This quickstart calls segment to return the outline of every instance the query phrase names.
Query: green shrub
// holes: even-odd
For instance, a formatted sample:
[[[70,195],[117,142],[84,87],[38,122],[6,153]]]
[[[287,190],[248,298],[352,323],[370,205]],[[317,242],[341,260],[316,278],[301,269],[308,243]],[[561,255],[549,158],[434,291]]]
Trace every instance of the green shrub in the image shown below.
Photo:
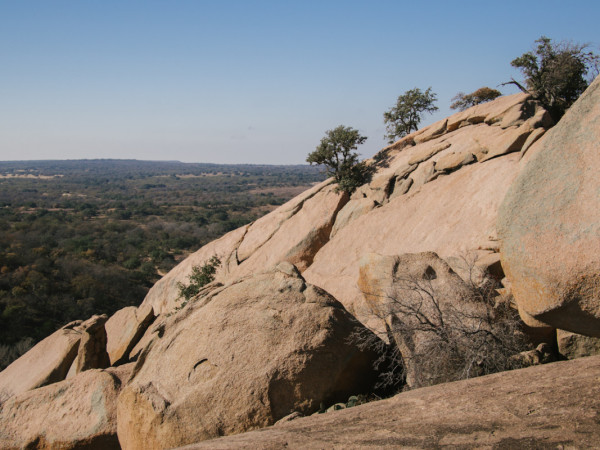
[[[512,61],[511,65],[521,71],[525,77],[525,87],[513,79],[509,82],[503,84],[514,84],[524,92],[530,93],[533,97],[541,102],[555,120],[559,120],[566,111],[580,96],[599,72],[600,57],[591,51],[586,51],[588,44],[578,44],[564,41],[556,43],[549,38],[543,36],[535,41],[537,45],[534,51],[527,52]]]
[[[460,92],[454,97],[452,99],[453,102],[450,107],[452,109],[458,109],[463,111],[473,106],[493,100],[502,95],[500,91],[487,87],[483,87],[467,95],[466,93]]]
[[[190,284],[177,283],[180,295],[182,297],[187,301],[199,293],[200,289],[214,280],[216,271],[222,261],[215,255],[201,266],[193,266],[192,271],[188,278]]]
[[[353,151],[366,141],[367,137],[359,135],[358,130],[340,125],[334,129],[326,131],[326,136],[322,138],[320,143],[315,150],[308,155],[307,160],[311,165],[316,164],[325,166],[327,175],[333,176],[337,185],[337,190],[346,192],[350,194],[358,187],[366,182],[370,172],[370,168],[363,162],[359,162],[359,154]]]

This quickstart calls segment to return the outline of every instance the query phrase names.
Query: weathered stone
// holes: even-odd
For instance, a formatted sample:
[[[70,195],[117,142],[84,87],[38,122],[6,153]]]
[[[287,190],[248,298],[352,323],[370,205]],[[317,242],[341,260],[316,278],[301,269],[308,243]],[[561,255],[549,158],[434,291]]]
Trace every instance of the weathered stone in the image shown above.
[[[409,166],[415,165],[427,160],[438,153],[450,147],[452,143],[448,142],[442,142],[432,146],[420,146],[417,152],[416,151],[408,162]]]
[[[419,164],[418,168],[410,175],[413,180],[411,188],[411,192],[414,191],[425,184],[429,181],[431,176],[435,173],[435,162],[430,160],[423,163]]]
[[[571,359],[589,356],[600,355],[600,338],[589,337],[563,330],[557,329],[557,340],[559,353],[565,357]]]
[[[377,206],[376,202],[370,198],[364,198],[351,200],[343,207],[337,215],[335,223],[332,229],[330,237],[332,238],[340,230],[356,219],[367,213]]]
[[[381,151],[378,155],[383,157],[382,159],[386,160],[392,153],[396,153],[402,150],[407,147],[413,146],[415,145],[414,138],[415,135],[419,134],[418,130],[417,132],[412,133],[385,147]]]
[[[120,395],[118,402],[118,430],[119,440],[124,449],[172,447],[225,434],[231,434],[272,424],[294,410],[306,414],[315,411],[321,402],[329,403],[346,399],[349,395],[367,389],[373,380],[374,373],[371,365],[374,355],[360,351],[347,339],[359,326],[337,301],[323,290],[306,284],[295,267],[287,262],[270,271],[235,281],[190,304],[166,320],[162,337],[157,337],[140,355],[132,379]]]
[[[501,121],[506,112],[511,109],[514,105],[523,103],[530,97],[526,94],[520,93],[501,97],[493,101],[480,104],[467,109],[467,110],[456,113],[448,118],[447,131],[450,132],[455,131],[463,123],[479,124],[485,121],[489,124],[496,122]]]
[[[153,309],[149,305],[143,308],[127,307],[118,311],[109,318],[105,325],[107,337],[107,342],[106,349],[110,358],[110,365],[120,364],[128,361],[129,354],[145,332],[154,319]]]
[[[412,165],[409,164],[401,166],[399,168],[394,171],[394,176],[396,179],[396,181],[400,180],[405,178],[417,168],[417,167],[416,163]]]
[[[448,119],[443,119],[423,129],[421,133],[415,135],[414,140],[415,144],[420,144],[436,138],[445,133],[447,128],[447,123]]]
[[[450,172],[458,169],[464,165],[470,164],[476,160],[473,154],[469,152],[451,152],[443,156],[435,162],[435,170],[442,172]]]
[[[471,285],[480,286],[484,279],[490,277],[499,282],[505,279],[501,263],[500,253],[479,251],[479,252],[465,255],[448,257],[444,259],[456,273],[467,283]]]
[[[185,449],[232,449],[255,448],[266,449],[289,448],[562,448],[596,448],[600,437],[597,412],[600,408],[600,356],[548,364],[404,392],[390,399],[365,404],[330,414],[321,414],[293,421],[279,426],[190,445]]]
[[[512,285],[513,293],[520,309],[537,320],[557,328],[600,338],[600,260],[598,256],[600,247],[600,179],[597,174],[600,161],[598,146],[600,139],[600,79],[597,79],[567,112],[558,125],[546,133],[539,149],[530,158],[508,192],[500,210],[498,221],[499,234],[502,239],[502,264]]]
[[[78,373],[91,369],[101,369],[110,366],[110,359],[106,349],[107,341],[105,324],[108,319],[108,315],[95,315],[81,324],[82,334],[78,350],[76,361],[76,367],[75,372]]]
[[[514,106],[505,112],[501,120],[497,124],[502,128],[517,127],[522,125],[528,118],[532,117],[535,113],[535,104],[531,99],[525,102]]]
[[[407,193],[411,187],[413,183],[413,179],[409,177],[410,178],[397,179],[395,183],[394,189],[391,194],[389,199],[392,200],[392,199]]]
[[[251,274],[282,261],[293,263],[302,271],[311,265],[315,254],[328,242],[337,214],[349,199],[347,194],[337,192],[330,180],[320,184],[308,195],[301,196],[301,201],[289,202],[271,213],[275,218],[267,216],[253,224],[233,231],[219,239],[208,244],[184,260],[151,288],[141,307],[152,306],[156,315],[173,311],[181,302],[177,283],[186,283],[193,267],[206,263],[212,256],[217,255],[223,261],[216,274],[216,281],[222,282]],[[238,256],[238,249],[243,249],[246,259],[240,260]],[[247,235],[253,244],[243,245]],[[282,220],[282,215],[288,218]]]
[[[546,131],[546,129],[542,128],[537,128],[532,131],[532,132],[527,138],[524,143],[521,149],[521,157],[525,156],[524,155],[530,147],[544,135]]]
[[[355,191],[351,197],[351,200],[367,198],[370,199],[378,204],[382,204],[388,197],[394,185],[395,177],[390,175],[389,173],[382,174],[384,175],[374,177],[371,182],[360,187]]]
[[[176,283],[185,283],[194,265],[202,265],[214,255],[220,256],[222,263],[216,275],[217,282],[224,282],[254,273],[284,260],[296,264],[302,272],[311,272],[311,267],[318,255],[346,228],[375,213],[380,207],[372,208],[366,201],[351,205],[341,214],[343,221],[336,218],[348,201],[348,197],[335,192],[331,179],[318,185],[250,225],[238,229],[204,247],[176,267],[152,288],[144,301],[144,305],[152,305],[156,314],[170,312],[181,303]],[[485,125],[484,120],[493,117],[500,121],[510,108],[524,103],[529,96],[522,94],[516,94],[473,107],[452,116],[444,128],[444,120],[416,132],[387,147],[369,161],[377,170],[370,184],[360,187],[349,201],[357,200],[365,196],[384,208],[389,205],[389,200],[393,195],[395,208],[404,209],[405,201],[416,196],[415,202],[422,202],[439,209],[431,200],[422,198],[425,194],[424,185],[443,183],[447,187],[454,186],[448,195],[433,194],[445,199],[446,204],[442,208],[456,210],[463,201],[473,196],[472,192],[464,191],[456,178],[467,166],[443,178],[451,178],[449,182],[442,180],[439,175],[447,173],[432,170],[432,164],[444,156],[445,152],[470,152],[479,160],[497,156],[507,151],[518,151],[522,131],[532,129],[539,120],[532,116],[518,128],[503,129],[498,126]],[[399,225],[403,231],[390,239],[407,241],[401,234],[406,232],[402,223],[408,218],[399,216],[399,210],[391,221],[384,217],[377,225],[386,228]],[[416,219],[421,218],[418,225],[421,230],[430,229],[423,215],[436,215],[431,211],[425,209],[416,213]],[[486,199],[481,207],[487,211],[504,192],[501,186],[498,192],[491,194],[491,203]],[[487,179],[478,177],[478,189],[488,184],[487,177],[499,184],[496,176],[490,176],[485,168]],[[349,260],[356,262],[360,255],[349,254],[337,259],[332,265],[338,266],[340,260]],[[407,251],[440,250],[426,244]],[[514,173],[506,173],[502,186],[511,180]],[[461,250],[452,254],[474,249],[460,244]],[[426,241],[437,240],[432,236],[426,236]],[[412,161],[424,160],[419,164],[408,164]],[[485,225],[482,233],[487,233],[489,225]],[[467,181],[468,189],[473,189],[473,184]],[[353,249],[354,244],[346,244],[346,248]],[[470,124],[458,129],[459,123]],[[334,277],[341,283],[346,283],[342,278]],[[414,181],[401,181],[409,176]],[[365,243],[379,241],[368,238]],[[406,242],[406,247],[412,247],[411,242]],[[379,251],[374,247],[367,250]],[[513,136],[516,129],[519,136]],[[512,170],[518,170],[518,163]],[[473,223],[478,223],[474,216]]]
[[[207,244],[175,266],[171,271],[152,286],[145,298],[140,308],[144,308],[148,306],[152,307],[155,315],[169,312],[176,308],[180,303],[180,297],[178,283],[187,283],[193,267],[202,265],[211,259],[211,257],[217,255],[224,263],[218,270],[217,275],[225,277],[229,270],[229,265],[225,263],[231,254],[235,255],[237,247],[239,246],[249,226],[248,225],[232,231],[220,238]]]
[[[129,354],[129,361],[136,361],[142,352],[152,341],[156,337],[164,333],[165,325],[168,316],[174,313],[168,313],[158,317],[153,323],[152,325],[147,328],[144,334],[133,348]]]
[[[503,124],[502,128],[506,128],[510,125],[519,125],[515,122],[522,119],[523,111],[526,105],[531,103],[531,96],[524,93],[520,93],[509,96],[501,97],[502,101],[500,102],[493,102],[485,103],[491,107],[484,121],[485,124],[490,125],[499,125]]]
[[[301,413],[297,412],[294,412],[290,414],[277,421],[273,426],[279,426],[286,423],[290,422],[299,418],[303,417],[305,416]]]
[[[489,240],[491,235],[495,235],[497,210],[508,188],[518,171],[519,154],[511,154],[480,164],[468,165],[444,177],[423,185],[417,190],[412,186],[407,194],[396,197],[381,207],[375,208],[338,230],[334,237],[318,252],[312,265],[303,274],[309,282],[321,286],[341,301],[349,311],[356,313],[365,300],[356,285],[360,259],[367,253],[393,254],[414,253],[425,251],[434,251],[443,258],[488,248],[496,243]],[[402,167],[411,154],[406,150],[406,155],[400,154],[396,164]],[[491,133],[504,132],[498,127],[478,125],[469,128],[481,127],[494,129]],[[455,140],[469,129],[456,130]],[[415,178],[417,170],[409,176]],[[390,171],[396,170],[392,164]]]
[[[487,147],[487,153],[480,159],[480,163],[496,157],[510,153],[520,151],[523,145],[533,130],[533,128],[526,124],[517,128],[513,128],[506,130],[506,132],[502,134],[500,138],[490,143]]]
[[[317,185],[289,201],[271,213],[260,218],[249,227],[247,232],[244,236],[237,250],[237,259],[241,262],[247,259],[265,244],[279,229],[284,223],[298,213],[305,206],[303,205],[332,182],[330,180]]]
[[[2,405],[0,409],[0,448],[71,449],[87,448],[94,449],[118,449],[116,402],[117,396],[126,374],[123,370],[132,369],[123,367],[120,371],[89,370],[76,376],[71,379],[16,395]]]
[[[555,351],[553,351],[548,343],[540,343],[535,349],[521,352],[511,357],[513,361],[517,362],[520,366],[525,367],[533,366],[543,364],[545,364],[556,361]]]
[[[64,380],[77,354],[81,333],[77,327],[82,321],[76,321],[66,325],[37,344],[25,354],[16,360],[0,373],[0,401],[17,394],[49,384]]]

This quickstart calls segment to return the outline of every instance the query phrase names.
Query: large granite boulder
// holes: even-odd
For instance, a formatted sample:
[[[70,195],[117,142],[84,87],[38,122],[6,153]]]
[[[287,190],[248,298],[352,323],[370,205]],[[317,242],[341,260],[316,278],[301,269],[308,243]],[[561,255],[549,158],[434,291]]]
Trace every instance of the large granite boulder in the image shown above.
[[[498,219],[498,230],[502,243],[501,251],[502,263],[520,310],[527,316],[554,327],[590,336],[600,337],[600,176],[600,77],[592,84],[555,127],[546,134],[537,150],[528,152],[528,161],[510,188],[501,206]]]
[[[179,306],[181,300],[177,283],[186,283],[193,267],[204,264],[215,254],[222,261],[216,274],[216,280],[225,282],[261,271],[282,261],[286,261],[295,265],[302,271],[312,264],[315,255],[328,240],[338,213],[348,200],[348,196],[336,191],[329,179],[296,197],[269,214],[250,224],[233,231],[201,248],[173,269],[151,288],[141,307],[151,306],[156,314],[167,313]]]
[[[79,327],[81,320],[66,325],[37,344],[26,353],[16,360],[0,373],[0,402],[14,395],[49,384],[64,380],[71,366],[77,355],[82,332]]]
[[[0,448],[53,449],[120,449],[116,431],[116,403],[119,390],[132,369],[132,364],[115,369],[101,370],[95,369],[87,371],[67,380],[17,395],[5,402],[0,409]]]
[[[361,351],[349,341],[350,334],[362,327],[336,300],[324,291],[306,283],[294,266],[283,262],[270,271],[240,279],[206,293],[169,317],[156,332],[156,336],[140,354],[132,379],[118,398],[118,436],[124,449],[143,449],[166,448],[270,425],[294,411],[306,414],[315,412],[322,403],[331,404],[370,388],[374,375],[372,365],[375,355]]]

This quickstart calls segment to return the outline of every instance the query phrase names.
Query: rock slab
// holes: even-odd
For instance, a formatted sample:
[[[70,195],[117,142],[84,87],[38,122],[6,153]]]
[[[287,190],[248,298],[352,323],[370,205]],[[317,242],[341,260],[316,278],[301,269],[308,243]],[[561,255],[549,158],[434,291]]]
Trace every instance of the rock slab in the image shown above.
[[[534,319],[554,327],[589,336],[600,337],[600,178],[598,174],[600,163],[600,78],[597,78],[554,128],[546,133],[540,147],[530,158],[509,189],[499,211],[498,232],[502,242],[501,251],[502,263],[520,310]]]
[[[597,448],[600,437],[598,414],[600,407],[600,356],[543,365],[409,391],[389,399],[329,413],[295,420],[279,426],[191,445],[185,449],[233,449],[242,448],[265,449],[296,448],[320,449],[325,448],[536,448]]]
[[[76,358],[81,337],[81,332],[78,327],[82,321],[77,321],[66,325],[37,344],[25,354],[16,360],[0,373],[0,402],[14,395],[49,384],[64,380],[73,362]]]

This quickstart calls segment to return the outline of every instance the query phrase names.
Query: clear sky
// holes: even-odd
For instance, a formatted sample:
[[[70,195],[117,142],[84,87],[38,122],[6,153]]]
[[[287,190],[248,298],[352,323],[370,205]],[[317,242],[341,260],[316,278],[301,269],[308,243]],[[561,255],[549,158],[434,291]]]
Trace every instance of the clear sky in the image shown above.
[[[176,0],[114,1],[70,0],[0,0],[0,160],[37,159],[121,158],[194,162],[302,164],[327,130],[341,124],[354,127],[369,138],[359,151],[367,158],[385,145],[382,115],[406,89],[431,87],[438,95],[439,112],[424,119],[423,126],[450,114],[451,98],[459,91],[470,92],[484,85],[492,87],[519,75],[509,61],[532,48],[534,40],[544,34],[553,39],[593,43],[593,49],[600,54],[600,1],[555,0],[451,1],[366,1],[302,0],[286,1]],[[506,94],[516,92],[512,87],[499,89]]]

